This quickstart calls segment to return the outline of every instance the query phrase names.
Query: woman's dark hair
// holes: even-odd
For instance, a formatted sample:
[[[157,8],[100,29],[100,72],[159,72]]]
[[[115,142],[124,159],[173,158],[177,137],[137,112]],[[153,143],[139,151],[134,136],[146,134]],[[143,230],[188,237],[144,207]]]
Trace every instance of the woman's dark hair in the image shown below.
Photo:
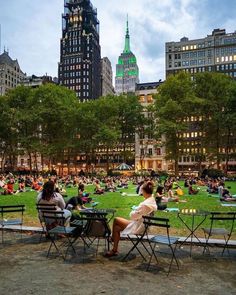
[[[156,193],[162,194],[164,189],[164,187],[160,185],[157,187]]]
[[[84,184],[82,183],[80,183],[78,187],[78,191],[84,191]]]
[[[54,198],[55,187],[55,183],[53,181],[49,181],[45,183],[43,187],[42,195],[42,199],[44,200],[48,200],[47,201],[51,199],[52,198]]]
[[[142,185],[142,189],[148,194],[152,194],[153,192],[153,183],[150,181],[147,182]]]

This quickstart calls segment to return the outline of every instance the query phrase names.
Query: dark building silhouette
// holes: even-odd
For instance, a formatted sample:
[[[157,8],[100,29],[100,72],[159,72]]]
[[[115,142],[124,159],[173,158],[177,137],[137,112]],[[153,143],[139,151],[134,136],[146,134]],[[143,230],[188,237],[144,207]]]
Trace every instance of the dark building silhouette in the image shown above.
[[[101,96],[101,58],[99,40],[99,22],[97,18],[97,11],[89,0],[64,0],[64,13],[62,16],[62,34],[60,50],[60,60],[58,74],[59,84],[75,91],[79,99],[83,101],[91,99],[95,99]]]

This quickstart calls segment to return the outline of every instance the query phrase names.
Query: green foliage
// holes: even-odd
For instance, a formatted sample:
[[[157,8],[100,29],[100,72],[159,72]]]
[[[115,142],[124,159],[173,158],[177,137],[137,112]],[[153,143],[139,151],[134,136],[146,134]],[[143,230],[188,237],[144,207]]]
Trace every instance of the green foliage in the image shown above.
[[[211,169],[205,169],[202,174],[201,177],[203,177],[207,176],[211,178],[216,178],[214,179],[219,178],[224,176],[224,175],[223,171],[218,169],[213,169],[213,168]]]

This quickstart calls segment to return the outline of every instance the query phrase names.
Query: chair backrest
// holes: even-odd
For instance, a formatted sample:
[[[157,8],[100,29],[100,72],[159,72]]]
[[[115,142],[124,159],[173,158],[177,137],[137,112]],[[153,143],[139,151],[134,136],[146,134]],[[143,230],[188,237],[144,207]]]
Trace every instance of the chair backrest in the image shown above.
[[[3,221],[5,213],[6,214],[14,213],[18,213],[17,212],[21,213],[21,217],[23,220],[23,214],[25,210],[25,205],[2,205],[1,207],[0,205],[0,210],[1,218]]]
[[[61,226],[65,227],[66,220],[68,220],[64,217],[64,213],[63,211],[43,210],[42,213],[42,218],[45,225],[45,229],[48,230],[49,230],[57,226]]]
[[[143,221],[145,228],[145,230],[147,234],[151,226],[152,227],[157,227],[164,228],[166,229],[165,233],[169,240],[170,242],[169,227],[170,229],[169,219],[167,218],[156,217],[150,216],[143,216],[144,221]]]
[[[42,226],[43,226],[42,222],[44,221],[43,218],[42,212],[45,211],[56,211],[56,206],[55,204],[45,203],[37,203],[36,206],[36,208],[38,212],[38,217]]]
[[[210,234],[212,230],[217,224],[217,227],[228,227],[229,229],[229,236],[231,236],[233,230],[236,217],[236,212],[211,212],[210,218],[211,222],[210,229]]]

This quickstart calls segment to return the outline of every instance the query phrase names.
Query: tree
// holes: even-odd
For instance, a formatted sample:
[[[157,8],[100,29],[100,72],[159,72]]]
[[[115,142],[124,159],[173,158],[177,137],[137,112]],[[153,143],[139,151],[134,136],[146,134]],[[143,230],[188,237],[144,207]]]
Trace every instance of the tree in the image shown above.
[[[178,164],[179,158],[183,153],[183,149],[186,142],[182,136],[183,132],[188,130],[189,126],[187,118],[197,112],[197,106],[202,102],[195,97],[193,84],[190,75],[180,71],[176,76],[169,76],[166,81],[158,88],[159,92],[156,96],[156,109],[155,113],[156,119],[156,137],[159,138],[163,135],[165,139],[164,143],[166,151],[166,159],[174,160],[174,166],[175,174],[178,175],[179,171]]]
[[[120,136],[120,126],[118,122],[118,108],[117,97],[109,95],[108,96],[100,99],[96,101],[96,116],[99,120],[99,124],[97,133],[96,138],[97,142],[99,142],[99,146],[105,147],[106,153],[106,169],[108,174],[109,168],[109,155],[119,140]]]
[[[123,152],[124,162],[126,162],[129,154],[130,153],[126,151],[128,145],[130,145],[134,144],[135,140],[135,132],[139,130],[143,124],[144,120],[143,109],[136,96],[129,94],[127,95],[123,95],[117,96],[118,110],[118,122],[120,126],[120,130],[121,134],[120,143],[122,144],[123,148]]]
[[[204,100],[203,106],[201,109],[201,113],[203,117],[201,127],[204,133],[203,141],[209,161],[217,163],[217,169],[220,169],[220,164],[222,160],[226,158],[226,172],[228,169],[229,153],[233,145],[233,138],[235,138],[235,102],[236,104],[235,95],[235,82],[229,77],[223,74],[207,72],[209,73],[203,73],[196,75],[196,95]]]
[[[44,159],[48,159],[48,165],[51,170],[51,165],[54,165],[58,162],[67,163],[69,169],[70,157],[70,151],[73,147],[73,141],[76,135],[76,114],[78,107],[78,100],[74,92],[64,87],[51,84],[45,84],[34,90],[33,103],[37,110],[38,126],[37,131],[39,135],[40,145],[39,143],[38,149],[43,158]]]

